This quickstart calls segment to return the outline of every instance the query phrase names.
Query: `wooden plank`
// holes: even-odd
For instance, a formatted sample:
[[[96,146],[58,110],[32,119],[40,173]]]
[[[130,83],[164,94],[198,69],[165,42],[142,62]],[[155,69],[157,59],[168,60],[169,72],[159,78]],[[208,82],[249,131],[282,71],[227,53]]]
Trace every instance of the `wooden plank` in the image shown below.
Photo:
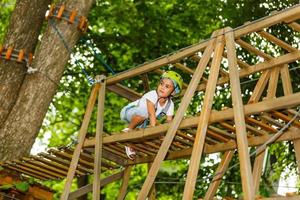
[[[34,170],[36,172],[54,177],[54,179],[59,178],[64,178],[64,175],[61,174],[53,171],[51,169],[51,171],[46,168],[41,168],[32,164],[25,162],[23,162],[15,160],[14,162],[16,165],[17,166],[23,169],[28,168],[26,169]]]
[[[269,27],[278,23],[283,22],[287,20],[294,20],[299,18],[300,8],[299,4],[288,9],[280,11],[270,16],[265,17],[258,20],[250,23],[249,24],[233,29],[235,30],[234,32],[235,38],[238,38],[249,33],[258,31],[263,29],[264,28]]]
[[[253,103],[254,103],[258,102],[261,97],[262,94],[268,82],[270,75],[270,70],[267,70],[263,72],[256,85],[250,98],[248,102],[248,104]]]
[[[245,115],[256,114],[262,112],[267,112],[273,110],[277,110],[286,108],[290,108],[296,106],[300,104],[300,93],[296,93],[291,95],[268,100],[261,102],[245,105],[244,108]],[[162,136],[169,128],[171,124],[167,123],[155,127],[151,127],[146,129],[133,131],[129,134],[125,133],[117,133],[113,135],[109,136],[103,138],[103,143],[108,144],[116,142],[133,141],[142,141],[147,139]],[[225,110],[219,111],[212,111],[212,114],[210,116],[209,123],[211,124],[216,122],[220,122],[228,120],[233,119],[233,110],[234,109],[230,108]],[[197,126],[200,117],[192,117],[184,119],[181,122],[179,128],[180,129],[188,128]],[[89,140],[86,140],[85,146],[87,147],[94,146],[95,142],[93,138]]]
[[[237,66],[235,45],[233,32],[229,31],[233,30],[229,28],[225,30],[229,32],[225,34],[226,42],[226,46],[228,54],[228,59],[230,82],[232,93],[232,100],[234,115],[235,126],[238,146],[238,150],[240,165],[242,184],[243,191],[245,199],[254,199],[253,177],[252,174],[250,161],[250,157],[248,149],[248,143],[246,131],[245,118],[244,108],[241,93],[239,74]]]
[[[100,199],[101,187],[100,189],[101,183],[101,178],[100,180],[101,172],[101,167],[102,161],[101,163],[102,155],[102,149],[103,131],[104,115],[105,95],[105,91],[106,83],[105,76],[98,76],[100,77],[96,77],[96,81],[100,81],[100,89],[98,93],[98,99],[97,118],[96,127],[95,146],[94,171],[93,190],[92,199],[94,200],[98,200]]]
[[[71,165],[70,164],[70,161],[68,161],[64,159],[58,158],[60,157],[54,157],[54,156],[41,152],[43,153],[39,153],[38,155],[48,159],[49,160],[53,162],[58,163],[63,165],[67,167],[67,171],[69,168],[67,166]],[[80,175],[86,175],[84,174],[89,173],[89,170],[80,166],[79,166],[77,170],[76,171],[77,174]]]
[[[300,50],[293,52],[280,56],[264,62],[253,65],[251,67],[243,69],[240,70],[239,76],[240,78],[248,76],[251,74],[269,69],[273,68],[273,67],[290,63],[300,59]],[[225,83],[229,82],[229,78],[227,77],[223,77],[219,79],[218,84],[219,85],[225,84]],[[205,84],[200,84],[197,89],[197,91],[201,91],[205,89]]]
[[[11,165],[3,163],[1,163],[0,166],[1,166],[14,171],[19,172],[26,175],[39,179],[44,180],[48,180],[49,178],[49,177],[38,174],[37,174],[34,172],[20,169]]]
[[[67,200],[70,192],[71,186],[79,160],[81,149],[82,149],[86,134],[91,116],[93,109],[97,96],[98,91],[100,86],[100,84],[96,84],[93,88],[90,96],[86,110],[82,124],[79,132],[78,139],[78,144],[77,144],[71,161],[70,166],[65,184],[64,189],[61,196],[61,200]]]
[[[254,54],[259,56],[267,60],[269,60],[273,58],[273,57],[257,49],[248,43],[244,41],[241,39],[237,39],[236,42],[238,44],[243,48]]]
[[[283,196],[274,197],[264,198],[259,198],[259,200],[299,200],[300,198],[300,196],[298,195],[294,195],[296,196],[289,196],[291,197]]]
[[[300,32],[300,25],[296,22],[292,22],[287,25],[289,26],[295,30],[296,31]]]
[[[210,154],[215,153],[228,151],[237,149],[237,144],[235,140],[231,140],[226,143],[218,143],[214,145],[205,145],[204,149],[204,153],[206,154]],[[300,139],[300,129],[299,129],[295,127],[291,127],[290,129],[283,133],[283,135],[276,139],[274,142],[289,141]],[[187,158],[191,155],[192,149],[193,148],[189,148],[173,152],[169,152],[166,158],[166,160],[171,160]],[[264,135],[262,136],[254,136],[250,138],[248,138],[248,141],[249,147],[254,147],[263,145],[266,142],[273,136],[271,135]],[[138,158],[134,161],[128,161],[128,164],[136,164],[153,162],[154,158],[153,156],[148,156],[150,157]]]
[[[259,191],[259,185],[262,173],[263,166],[263,162],[266,154],[266,150],[261,151],[263,152],[257,153],[256,152],[256,156],[253,169],[253,176],[254,188],[254,192],[256,195]],[[280,69],[279,67],[276,67],[272,69],[270,73],[270,77],[268,87],[267,95],[267,99],[271,99],[276,97],[276,93],[278,82],[279,73]],[[265,116],[267,116],[267,114],[262,115]],[[261,120],[264,122],[265,122],[265,120]]]
[[[228,168],[230,161],[231,161],[234,154],[234,151],[229,151],[225,152],[222,158],[221,162],[218,167],[213,178],[205,195],[204,199],[213,199],[214,196],[216,192],[218,187],[220,184],[221,180],[225,173]]]
[[[278,79],[280,70],[281,67],[276,67],[271,70],[270,78],[268,86],[268,92],[267,97],[270,98],[275,98],[276,96],[277,87],[278,83]]]
[[[288,65],[284,65],[281,69],[280,74],[281,72],[281,77],[283,85],[284,93],[286,95],[291,95],[293,93],[293,89],[292,86],[289,72],[288,67]],[[297,140],[293,140],[293,142],[295,153],[298,169],[298,174],[300,174],[300,139],[295,139]],[[299,29],[300,31],[300,27],[299,25]],[[293,113],[296,114],[298,113]],[[298,121],[297,123],[299,123]]]
[[[141,77],[142,77],[142,81],[144,90],[144,92],[146,92],[150,91],[149,79],[147,74],[142,74]]]
[[[70,154],[64,151],[60,151],[55,149],[51,149],[48,151],[55,155],[62,158],[70,160],[72,160],[73,157],[72,154]],[[81,158],[80,159],[81,152],[79,155],[78,163],[83,166],[89,171],[89,169],[92,169],[94,165],[92,165],[94,164]]]
[[[292,83],[290,77],[288,66],[286,63],[280,70],[280,73],[282,81],[283,89],[284,89],[284,93],[285,95],[289,95],[293,93]]]
[[[208,46],[211,42],[210,40],[207,40],[194,45],[193,45],[188,48],[185,48],[176,52],[162,57],[157,59],[157,60],[140,65],[132,69],[119,73],[116,75],[108,78],[107,81],[107,85],[111,85],[121,81],[141,74],[152,71],[170,63],[176,62],[177,61],[185,57],[187,57],[194,54],[199,51],[200,51]]]
[[[68,200],[72,200],[77,198],[87,193],[92,191],[92,184],[87,184],[89,185],[84,186],[81,188],[75,191],[70,193]],[[122,171],[102,179],[101,182],[101,187],[103,187],[108,184],[120,179],[123,177],[124,171]]]
[[[246,117],[246,121],[247,123],[251,123],[258,126],[267,131],[270,132],[276,133],[277,131],[276,129],[268,125],[261,121],[259,121],[255,119],[250,117]]]
[[[42,169],[46,169],[50,171],[58,173],[64,176],[68,175],[67,174],[67,171],[59,169],[60,168],[54,167],[48,164],[46,166],[44,163],[34,160],[27,158],[22,158],[22,160],[26,161],[28,163],[38,167]]]
[[[66,166],[61,164],[54,161],[50,161],[45,159],[41,157],[35,156],[31,156],[29,157],[35,160],[45,164],[52,167],[55,167],[56,169],[65,171],[67,173],[64,175],[67,175],[68,166],[67,168]],[[82,174],[83,176],[83,173]]]
[[[188,106],[194,94],[196,88],[201,78],[209,60],[211,56],[215,40],[210,40],[209,44],[205,50],[204,54],[197,67],[188,87],[185,93],[181,103],[177,112],[172,122],[171,123],[169,128],[160,148],[147,177],[137,199],[139,200],[146,199],[147,196],[153,184],[155,178],[158,172],[160,166],[162,162],[165,157],[174,137],[181,121]]]
[[[215,93],[217,80],[218,80],[220,66],[221,64],[222,56],[224,49],[224,36],[222,35],[217,37],[217,39],[214,51],[214,55],[207,84],[206,92],[204,98],[203,107],[202,107],[196,134],[195,141],[193,146],[193,150],[191,156],[187,177],[184,189],[183,198],[184,200],[193,199],[193,196],[200,162],[205,141],[206,132],[208,127],[209,119],[213,102],[213,98]],[[219,33],[224,31],[223,29]]]
[[[131,171],[132,167],[132,165],[130,165],[125,168],[122,182],[121,187],[119,191],[118,200],[124,200],[126,195],[129,181]]]
[[[142,95],[129,88],[126,87],[118,83],[116,84],[107,86],[107,89],[127,99],[131,101],[134,101],[142,97]]]
[[[33,174],[37,174],[39,176],[46,177],[44,178],[51,179],[57,179],[58,177],[54,175],[50,175],[49,173],[44,173],[31,168],[26,166],[22,166],[17,164],[15,164],[11,162],[7,161],[6,164],[10,165],[25,172],[26,173],[28,172]]]
[[[262,173],[263,166],[263,162],[266,154],[266,150],[263,151],[258,154],[256,154],[255,160],[253,168],[253,175],[254,189],[254,193],[257,194],[258,194],[259,190],[259,185]]]
[[[289,44],[281,40],[269,33],[265,31],[261,31],[257,32],[258,34],[277,45],[289,52],[297,51],[297,49],[293,47]]]

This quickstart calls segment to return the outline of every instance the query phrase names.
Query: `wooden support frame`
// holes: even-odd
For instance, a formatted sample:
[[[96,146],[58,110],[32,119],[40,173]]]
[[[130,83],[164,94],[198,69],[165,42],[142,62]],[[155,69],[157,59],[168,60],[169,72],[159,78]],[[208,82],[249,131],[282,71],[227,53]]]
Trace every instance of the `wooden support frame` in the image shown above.
[[[151,188],[160,166],[162,162],[165,157],[175,135],[177,130],[186,110],[191,99],[195,91],[199,81],[201,78],[209,60],[214,46],[215,41],[213,38],[205,50],[204,54],[197,67],[190,83],[183,98],[180,106],[174,118],[162,143],[158,153],[155,159],[147,177],[137,199],[141,200],[146,198]]]
[[[125,168],[123,178],[121,187],[119,192],[118,199],[119,200],[123,200],[125,199],[128,186],[130,175],[132,167],[132,165],[130,165]]]
[[[234,35],[233,30],[227,27],[225,37],[226,41],[226,45],[228,53],[229,71],[231,90],[232,88],[232,98],[234,115],[234,119],[236,127],[238,149],[240,164],[242,182],[242,186],[244,194],[244,198],[248,200],[254,199],[253,177],[252,174],[250,160],[250,155],[248,149],[248,142],[246,133],[245,116],[244,109],[241,94],[239,75],[237,67],[236,53],[235,48]]]
[[[221,181],[221,180],[227,169],[231,160],[232,160],[234,153],[234,151],[226,151],[224,154],[220,164],[219,165],[214,176],[208,189],[204,198],[204,199],[208,200],[213,199],[214,196]]]
[[[219,74],[222,56],[224,49],[225,42],[224,41],[224,37],[225,36],[221,35],[217,37],[214,51],[214,55],[207,84],[207,87],[204,99],[204,101],[198,125],[195,141],[193,146],[193,150],[191,156],[189,168],[185,185],[184,190],[183,199],[188,200],[193,198],[198,171],[205,140],[206,132],[208,126],[209,118],[213,101],[213,97],[216,89],[216,85]],[[223,33],[224,30],[222,30],[217,33]]]
[[[75,148],[71,161],[67,176],[67,178],[63,192],[61,196],[61,200],[67,200],[69,196],[72,182],[75,174],[80,157],[81,150],[82,150],[86,135],[89,123],[95,103],[97,98],[97,94],[99,94],[99,90],[103,82],[102,78],[105,78],[103,77],[96,77],[97,82],[94,86],[91,93],[86,110],[82,124],[79,132],[78,139],[78,143]],[[100,157],[100,162],[101,160],[101,153],[97,152],[97,159],[94,160],[98,163]],[[96,142],[98,146],[100,145],[101,147],[101,143],[99,139]],[[97,128],[101,128],[101,126],[98,121],[97,124]],[[99,134],[101,134],[102,130],[98,130],[98,135],[100,138]],[[103,87],[102,92],[104,91],[105,94],[105,87]],[[97,184],[101,182],[97,179]],[[95,168],[98,170],[97,175],[99,172],[98,167]],[[102,118],[101,116],[99,120]]]
[[[87,193],[92,191],[93,187],[93,184],[89,184],[85,186],[84,186],[73,192],[71,192],[68,198],[68,200],[72,200],[77,198]],[[102,187],[108,184],[118,180],[122,178],[124,174],[124,171],[120,171],[122,172],[119,172],[103,179],[102,178],[100,186]]]
[[[246,115],[256,114],[262,112],[267,112],[273,110],[277,110],[296,106],[300,104],[300,93],[296,93],[291,95],[277,98],[270,100],[266,100],[262,102],[249,104],[244,106],[244,111]],[[116,142],[133,141],[142,141],[146,139],[158,137],[163,135],[169,128],[171,124],[163,124],[158,126],[149,128],[143,130],[139,130],[130,132],[130,134],[124,133],[115,134],[110,136],[103,137],[103,144],[107,144]],[[233,109],[230,108],[222,111],[212,111],[209,119],[209,123],[212,123],[229,120],[233,118]],[[179,129],[194,127],[196,127],[199,121],[199,117],[195,116],[197,117],[192,117],[182,120],[178,128]],[[89,139],[85,141],[84,147],[91,147],[95,145],[95,139]]]
[[[93,192],[92,196],[93,200],[98,200],[100,199],[100,195],[101,179],[100,180],[101,171],[102,145],[103,135],[104,111],[105,91],[106,82],[105,80],[105,76],[102,76],[98,77],[97,81],[100,81],[100,89],[98,95],[98,107],[97,116],[96,133],[95,140],[96,138],[95,149],[94,170]]]

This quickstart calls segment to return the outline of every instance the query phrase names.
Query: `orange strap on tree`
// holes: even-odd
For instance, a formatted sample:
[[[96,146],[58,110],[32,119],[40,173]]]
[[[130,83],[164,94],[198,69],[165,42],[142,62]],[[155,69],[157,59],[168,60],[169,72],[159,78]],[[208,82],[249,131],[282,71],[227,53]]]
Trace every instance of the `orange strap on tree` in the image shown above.
[[[15,61],[19,63],[25,63],[29,66],[31,65],[33,57],[33,55],[32,53],[26,54],[24,49],[18,50],[15,49],[11,46],[7,48],[0,45],[0,59],[2,58],[8,61],[8,60]]]
[[[84,16],[78,16],[76,10],[68,11],[70,10],[65,9],[65,5],[57,6],[51,5],[50,9],[47,12],[46,17],[47,21],[49,18],[54,18],[60,20],[64,20],[68,22],[68,24],[75,24],[80,31],[84,33],[87,31],[88,25],[88,21],[86,17]]]
[[[6,60],[10,60],[13,49],[13,47],[9,47],[6,52],[5,58]]]

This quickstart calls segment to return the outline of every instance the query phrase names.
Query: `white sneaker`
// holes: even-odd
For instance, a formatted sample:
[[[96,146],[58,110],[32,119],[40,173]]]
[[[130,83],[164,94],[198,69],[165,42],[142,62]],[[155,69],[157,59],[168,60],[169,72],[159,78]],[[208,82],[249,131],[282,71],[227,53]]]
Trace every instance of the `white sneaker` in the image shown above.
[[[127,155],[129,159],[134,160],[136,155],[136,153],[135,149],[131,147],[125,146],[125,150],[126,154]]]
[[[132,130],[133,129],[127,128],[125,128],[121,131],[124,132],[128,132]]]

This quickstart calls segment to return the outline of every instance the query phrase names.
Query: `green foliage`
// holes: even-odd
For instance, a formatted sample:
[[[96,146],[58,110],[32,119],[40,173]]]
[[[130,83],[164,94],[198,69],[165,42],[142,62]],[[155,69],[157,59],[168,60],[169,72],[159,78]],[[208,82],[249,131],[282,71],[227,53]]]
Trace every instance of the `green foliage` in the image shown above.
[[[9,18],[12,11],[14,7],[15,1],[16,0],[1,0],[0,5],[1,9],[0,10],[0,44],[3,44],[3,42],[5,31],[6,30],[9,23]]]
[[[28,191],[30,186],[28,182],[22,181],[24,182],[20,182],[12,184],[8,184],[2,185],[0,186],[0,190],[8,190],[14,188],[19,191],[23,192],[27,192]]]
[[[29,189],[29,183],[25,182],[20,182],[15,184],[16,189],[22,192],[27,192]]]

